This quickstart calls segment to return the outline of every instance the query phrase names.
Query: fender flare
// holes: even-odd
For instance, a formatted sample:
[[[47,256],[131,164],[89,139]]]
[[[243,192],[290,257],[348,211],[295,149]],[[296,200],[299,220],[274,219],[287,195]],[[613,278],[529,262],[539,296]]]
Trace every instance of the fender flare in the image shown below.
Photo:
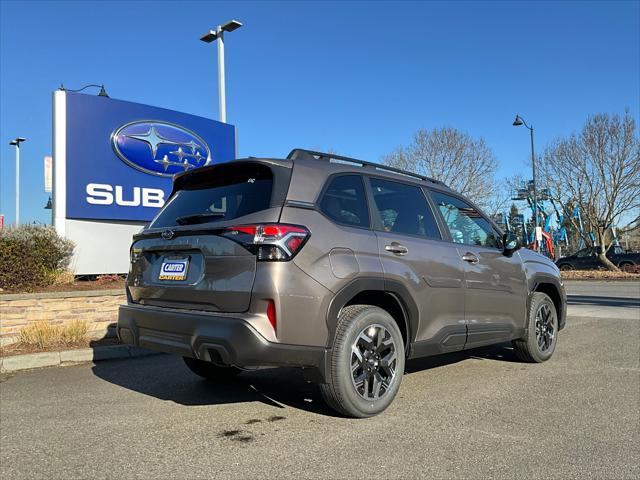
[[[331,300],[327,313],[326,321],[330,343],[329,347],[330,349],[335,335],[339,312],[347,303],[359,293],[367,291],[378,291],[392,296],[398,303],[403,313],[405,328],[407,335],[407,344],[405,347],[408,352],[409,347],[414,341],[418,330],[419,320],[419,309],[407,288],[399,282],[373,277],[359,277],[350,282],[338,291]]]

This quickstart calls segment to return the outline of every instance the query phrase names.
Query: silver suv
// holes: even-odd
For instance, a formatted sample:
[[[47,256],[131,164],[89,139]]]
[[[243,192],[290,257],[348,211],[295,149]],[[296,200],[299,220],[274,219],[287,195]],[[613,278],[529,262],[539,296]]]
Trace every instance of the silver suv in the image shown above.
[[[397,394],[407,359],[511,341],[520,360],[541,363],[551,357],[566,317],[566,297],[557,267],[549,259],[529,250],[520,250],[516,237],[504,233],[475,205],[437,180],[359,160],[296,148],[286,160],[249,158],[202,168],[176,175],[170,199],[151,224],[134,238],[127,287],[128,304],[120,307],[117,335],[125,343],[180,355],[193,372],[212,381],[225,381],[247,368],[270,366],[294,366],[304,368],[308,378],[317,382],[328,405],[346,416],[367,417],[383,412]]]

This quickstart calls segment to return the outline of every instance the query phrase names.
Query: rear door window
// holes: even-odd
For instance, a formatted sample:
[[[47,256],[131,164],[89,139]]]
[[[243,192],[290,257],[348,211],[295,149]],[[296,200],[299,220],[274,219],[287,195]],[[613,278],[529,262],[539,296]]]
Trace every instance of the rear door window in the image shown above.
[[[370,178],[374,201],[382,228],[386,232],[423,236],[432,239],[441,239],[441,235],[432,211],[423,192],[419,187],[377,178]]]
[[[207,174],[195,175],[187,181],[183,188],[174,195],[161,211],[152,224],[151,228],[157,228],[231,220],[266,209],[270,207],[273,181],[273,175],[270,168],[264,165],[253,164],[249,165],[245,164],[237,165],[221,165]]]
[[[369,214],[363,181],[360,175],[341,175],[331,179],[323,195],[320,205],[320,210],[326,215],[338,223],[352,226],[369,228]]]

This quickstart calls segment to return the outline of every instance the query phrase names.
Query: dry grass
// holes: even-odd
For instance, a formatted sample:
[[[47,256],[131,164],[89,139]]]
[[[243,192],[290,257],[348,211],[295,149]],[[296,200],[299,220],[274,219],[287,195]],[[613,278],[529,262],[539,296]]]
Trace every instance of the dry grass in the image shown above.
[[[579,280],[583,279],[606,280],[640,280],[640,274],[623,272],[614,272],[606,270],[570,270],[566,271],[562,271],[561,275],[564,280]]]
[[[88,340],[88,322],[85,320],[75,320],[65,325],[52,325],[45,321],[36,322],[25,327],[19,332],[19,341],[21,344],[42,349],[46,349],[57,346],[73,346],[86,343]]]
[[[74,283],[75,279],[75,274],[70,271],[63,270],[63,271],[56,272],[53,281],[53,285],[70,285]]]

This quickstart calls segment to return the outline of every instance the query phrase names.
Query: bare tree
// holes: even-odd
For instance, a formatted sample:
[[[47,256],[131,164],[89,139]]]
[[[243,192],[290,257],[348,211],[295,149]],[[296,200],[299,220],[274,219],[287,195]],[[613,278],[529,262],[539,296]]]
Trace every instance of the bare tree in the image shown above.
[[[512,203],[512,191],[510,187],[511,183],[511,179],[508,177],[500,179],[493,179],[493,183],[491,192],[481,198],[475,198],[474,201],[481,206],[485,213],[493,217],[499,214],[506,214]]]
[[[498,165],[496,158],[483,139],[476,139],[454,128],[445,127],[440,129],[427,130],[421,129],[415,132],[412,142],[407,147],[400,147],[383,157],[383,161],[388,165],[422,174],[442,181],[454,189],[468,196],[482,206],[489,206],[489,200],[497,190],[496,186],[495,175]]]
[[[611,227],[618,227],[618,232],[625,232],[637,228],[640,223],[640,140],[637,135],[635,122],[627,110],[624,115],[597,114],[588,118],[580,133],[555,140],[545,151],[540,163],[541,179],[553,198],[569,213],[572,205],[579,205],[583,221],[589,226],[598,246],[598,257],[602,265],[611,270],[618,269],[605,255],[613,242]],[[569,217],[577,230],[573,215]]]

